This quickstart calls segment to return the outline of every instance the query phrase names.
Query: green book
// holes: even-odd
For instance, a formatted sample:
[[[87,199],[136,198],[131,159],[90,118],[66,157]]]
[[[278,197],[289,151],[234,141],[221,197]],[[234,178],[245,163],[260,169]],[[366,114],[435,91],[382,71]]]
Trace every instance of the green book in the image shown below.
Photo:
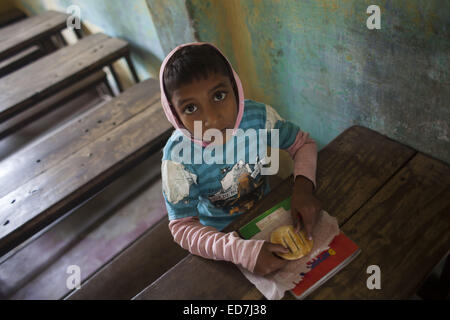
[[[239,229],[238,232],[241,237],[242,238],[248,240],[261,231],[258,227],[257,223],[262,220],[281,207],[282,207],[286,210],[290,210],[291,204],[291,196],[280,202],[257,217],[252,220],[244,226]]]

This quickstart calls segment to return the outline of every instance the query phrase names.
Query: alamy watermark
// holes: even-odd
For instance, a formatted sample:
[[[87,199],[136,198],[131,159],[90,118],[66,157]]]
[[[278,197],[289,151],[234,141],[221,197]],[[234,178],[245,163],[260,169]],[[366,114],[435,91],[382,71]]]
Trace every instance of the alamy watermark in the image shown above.
[[[70,290],[76,289],[80,289],[81,287],[81,268],[77,265],[68,265],[66,273],[71,275],[67,277],[66,282],[66,287]]]
[[[67,28],[71,30],[76,29],[81,29],[81,10],[79,6],[75,5],[71,5],[66,9],[66,13],[70,15],[66,20],[66,24]]]
[[[194,121],[194,138],[203,137],[203,140],[212,142],[206,146],[204,151],[198,148],[193,149],[194,154],[192,156],[191,147],[193,142],[188,138],[192,136],[189,131],[185,129],[179,129],[183,134],[181,143],[175,145],[171,152],[171,160],[177,162],[189,164],[235,164],[235,159],[234,150],[237,145],[236,159],[245,161],[246,151],[245,145],[248,141],[248,163],[258,165],[258,170],[261,175],[273,175],[278,173],[279,165],[279,151],[272,151],[270,156],[267,155],[268,136],[270,132],[270,145],[272,149],[279,149],[279,129],[273,129],[269,130],[265,129],[256,130],[251,128],[244,131],[243,129],[237,129],[234,135],[236,139],[232,138],[232,133],[233,129],[226,129],[226,135],[231,137],[224,146],[223,141],[223,132],[217,129],[207,129],[203,135],[202,130],[201,121]],[[223,155],[225,145],[225,161]]]
[[[369,290],[377,289],[381,289],[381,271],[379,266],[377,265],[371,265],[367,267],[366,272],[367,274],[371,274],[368,278],[366,282],[366,285]]]

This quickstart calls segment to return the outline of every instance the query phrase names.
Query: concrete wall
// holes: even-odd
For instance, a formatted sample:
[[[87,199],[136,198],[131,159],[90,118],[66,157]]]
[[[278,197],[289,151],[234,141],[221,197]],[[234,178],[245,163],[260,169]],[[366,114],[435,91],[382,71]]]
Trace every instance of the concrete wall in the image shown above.
[[[290,119],[312,134],[321,148],[352,124],[360,124],[450,163],[449,47],[450,2],[445,0],[364,1],[358,0],[326,0],[278,1],[238,0],[218,1],[188,0],[187,5],[199,40],[214,42],[228,55],[244,82],[246,96],[271,104],[285,117]],[[381,7],[381,30],[370,30],[366,28],[367,8],[372,3]]]
[[[449,52],[450,1],[444,0],[295,0],[135,0],[129,1],[109,0],[13,0],[31,11],[38,12],[53,6],[63,11],[70,3],[81,6],[83,20],[110,35],[124,38],[132,44],[133,57],[141,78],[157,77],[161,60],[175,45],[196,40],[213,42],[229,57],[243,82],[246,97],[273,105],[282,116],[289,119],[311,134],[321,148],[349,126],[359,124],[368,127],[439,159],[450,162]],[[367,7],[376,3],[381,9],[381,30],[366,29]]]

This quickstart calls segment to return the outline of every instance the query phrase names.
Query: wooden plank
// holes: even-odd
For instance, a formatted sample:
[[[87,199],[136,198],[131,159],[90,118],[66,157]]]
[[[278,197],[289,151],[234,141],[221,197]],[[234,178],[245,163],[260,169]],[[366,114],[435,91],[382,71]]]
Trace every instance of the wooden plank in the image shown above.
[[[0,60],[4,59],[9,56],[57,32],[66,28],[66,21],[69,16],[68,14],[50,10],[38,15],[27,18],[7,26],[0,29]]]
[[[138,292],[145,288],[146,285],[151,283],[187,255],[188,252],[183,249],[174,242],[171,234],[168,228],[168,220],[167,216],[159,222],[117,256],[83,284],[80,289],[72,292],[66,299],[75,300],[83,300],[104,299],[108,300],[125,299],[131,299]],[[129,271],[132,266],[132,272]]]
[[[106,81],[106,73],[101,70],[90,75],[67,88],[44,100],[35,106],[0,124],[0,139],[2,139],[41,117],[58,108],[63,104],[79,95],[84,91],[94,86]]]
[[[353,126],[342,133],[319,152],[317,175],[317,182],[318,188],[316,195],[321,202],[325,210],[336,217],[340,224],[344,223],[380,189],[415,153],[413,149],[387,138],[372,130],[358,126]],[[229,299],[241,299],[247,297],[254,287],[233,264],[220,261],[207,260],[193,255],[189,255],[169,271],[139,294],[135,299]],[[292,194],[293,181],[292,176],[287,179],[245,215],[240,217],[226,228],[226,232],[236,230],[255,217]],[[252,298],[262,298],[261,293],[252,293]],[[176,285],[183,282],[183,287]]]
[[[101,189],[113,180],[163,146],[171,133],[172,127],[165,116],[159,100],[120,125],[113,123],[114,128],[95,140],[87,144],[43,173],[36,176],[0,199],[0,251],[0,255],[6,252],[43,227],[56,219],[67,210]]]
[[[55,132],[50,134],[22,149],[0,162],[0,198],[18,188],[37,176],[44,173],[77,152],[84,147],[108,133],[160,100],[159,87],[159,82],[153,79],[149,79],[131,87],[119,96],[106,103],[78,116]]]
[[[334,277],[324,284],[322,288],[310,296],[311,299],[408,299],[417,291],[420,285],[431,271],[447,253],[450,248],[450,166],[442,162],[419,153],[403,168],[367,203],[342,227],[343,231],[361,247],[362,252],[355,260]],[[369,265],[378,265],[381,271],[381,290],[369,290],[365,284],[370,275],[365,272]]]
[[[23,243],[0,258],[1,282],[8,299],[17,300],[42,299],[46,300],[62,299],[72,291],[64,285],[67,278],[67,262],[78,265],[81,269],[81,283],[88,279],[124,249],[167,215],[164,206],[164,201],[161,194],[160,168],[153,165],[159,161],[162,153],[158,151],[117,179],[88,200],[67,213]]]
[[[0,79],[0,91],[2,94],[0,97],[0,122],[4,121],[54,93],[68,86],[79,79],[99,70],[103,67],[123,56],[129,51],[129,46],[127,42],[99,33],[84,38],[75,44],[70,46],[65,47]],[[43,70],[49,70],[44,73]]]
[[[198,300],[230,300],[241,299],[247,296],[249,292],[253,292],[252,287],[247,280],[237,268],[230,262],[208,260],[198,257],[189,255],[162,276],[133,298],[133,300],[183,300],[187,299]],[[260,295],[253,298],[260,299]]]

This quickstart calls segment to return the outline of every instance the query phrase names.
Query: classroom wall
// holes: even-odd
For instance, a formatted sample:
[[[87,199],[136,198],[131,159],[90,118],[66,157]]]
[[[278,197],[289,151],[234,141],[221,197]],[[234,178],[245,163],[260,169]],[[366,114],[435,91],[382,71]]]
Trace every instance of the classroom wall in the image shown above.
[[[449,52],[450,1],[444,0],[302,0],[132,0],[128,1],[110,0],[13,0],[34,13],[50,8],[58,8],[63,11],[70,4],[78,4],[82,10],[82,19],[89,24],[98,27],[109,35],[124,38],[131,43],[135,63],[141,78],[157,77],[161,61],[172,48],[182,43],[199,40],[213,42],[228,56],[243,82],[246,97],[270,104],[284,117],[296,123],[316,140],[320,149],[348,127],[355,124],[366,126],[432,156],[450,163]],[[381,9],[381,30],[368,30],[366,26],[367,6],[377,4]]]
[[[446,0],[399,0],[395,1],[379,0],[321,0],[284,1],[238,0],[218,1],[188,0],[187,5],[199,40],[214,42],[228,55],[242,78],[247,97],[272,104],[282,116],[289,119],[311,134],[321,148],[348,127],[355,124],[363,125],[450,163],[449,45],[450,2]],[[369,30],[366,26],[366,8],[373,3],[379,5],[381,10],[381,30]]]

